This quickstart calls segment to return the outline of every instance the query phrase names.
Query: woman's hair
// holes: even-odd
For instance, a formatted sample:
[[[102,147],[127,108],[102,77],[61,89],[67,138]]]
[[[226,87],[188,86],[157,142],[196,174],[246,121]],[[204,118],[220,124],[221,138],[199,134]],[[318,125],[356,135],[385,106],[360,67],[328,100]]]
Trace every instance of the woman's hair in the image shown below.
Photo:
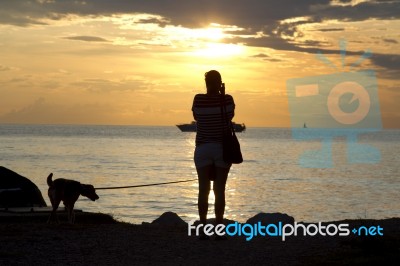
[[[209,89],[215,88],[219,88],[221,86],[222,80],[221,76],[219,72],[215,70],[212,70],[205,73],[205,77],[206,87]]]

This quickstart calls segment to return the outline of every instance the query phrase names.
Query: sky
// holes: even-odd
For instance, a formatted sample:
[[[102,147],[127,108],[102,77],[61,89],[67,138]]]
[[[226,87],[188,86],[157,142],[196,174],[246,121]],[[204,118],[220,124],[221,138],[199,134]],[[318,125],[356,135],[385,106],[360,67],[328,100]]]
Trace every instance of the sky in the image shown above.
[[[394,0],[221,0],[157,0],[152,1],[102,0],[0,0],[0,123],[51,124],[169,125],[193,121],[191,109],[194,94],[205,92],[204,73],[212,69],[220,71],[228,93],[233,96],[236,104],[235,121],[249,126],[282,127],[290,126],[288,80],[299,78],[318,77],[352,71],[373,70],[376,76],[381,119],[384,128],[400,128],[400,0]]]

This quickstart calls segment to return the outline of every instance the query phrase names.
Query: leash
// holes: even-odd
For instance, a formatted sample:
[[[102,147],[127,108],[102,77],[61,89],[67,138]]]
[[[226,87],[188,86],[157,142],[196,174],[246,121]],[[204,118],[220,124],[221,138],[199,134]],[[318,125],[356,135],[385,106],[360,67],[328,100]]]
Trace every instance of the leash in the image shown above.
[[[116,189],[133,188],[141,187],[152,186],[164,185],[171,184],[187,182],[189,182],[197,180],[198,179],[191,179],[187,180],[176,181],[168,182],[159,183],[147,184],[137,185],[127,186],[109,187],[104,187],[94,188],[97,190],[105,190]]]

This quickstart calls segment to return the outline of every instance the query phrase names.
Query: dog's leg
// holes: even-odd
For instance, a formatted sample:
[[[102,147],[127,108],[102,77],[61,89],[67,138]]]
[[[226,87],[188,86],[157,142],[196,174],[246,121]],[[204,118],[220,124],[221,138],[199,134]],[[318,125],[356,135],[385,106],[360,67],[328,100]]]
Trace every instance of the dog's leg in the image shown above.
[[[59,222],[56,211],[57,211],[58,208],[61,201],[55,200],[51,198],[51,203],[53,208],[52,211],[48,220],[48,223],[50,223],[54,221],[58,224]]]
[[[71,213],[72,218],[71,219],[73,225],[75,222],[75,213],[73,207],[72,209],[72,215]]]
[[[74,205],[73,203],[69,203],[64,206],[66,207],[68,214],[68,219],[69,223],[74,224],[75,220]]]

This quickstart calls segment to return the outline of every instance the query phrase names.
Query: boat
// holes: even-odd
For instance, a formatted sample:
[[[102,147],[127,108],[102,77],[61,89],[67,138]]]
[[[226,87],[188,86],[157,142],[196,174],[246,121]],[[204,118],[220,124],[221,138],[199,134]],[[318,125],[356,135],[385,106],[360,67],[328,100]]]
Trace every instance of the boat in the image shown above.
[[[183,132],[196,132],[197,130],[196,122],[194,121],[190,122],[192,123],[186,124],[181,124],[175,125]],[[233,122],[232,123],[233,127],[235,132],[242,132],[246,130],[246,127],[244,123],[240,124]]]

